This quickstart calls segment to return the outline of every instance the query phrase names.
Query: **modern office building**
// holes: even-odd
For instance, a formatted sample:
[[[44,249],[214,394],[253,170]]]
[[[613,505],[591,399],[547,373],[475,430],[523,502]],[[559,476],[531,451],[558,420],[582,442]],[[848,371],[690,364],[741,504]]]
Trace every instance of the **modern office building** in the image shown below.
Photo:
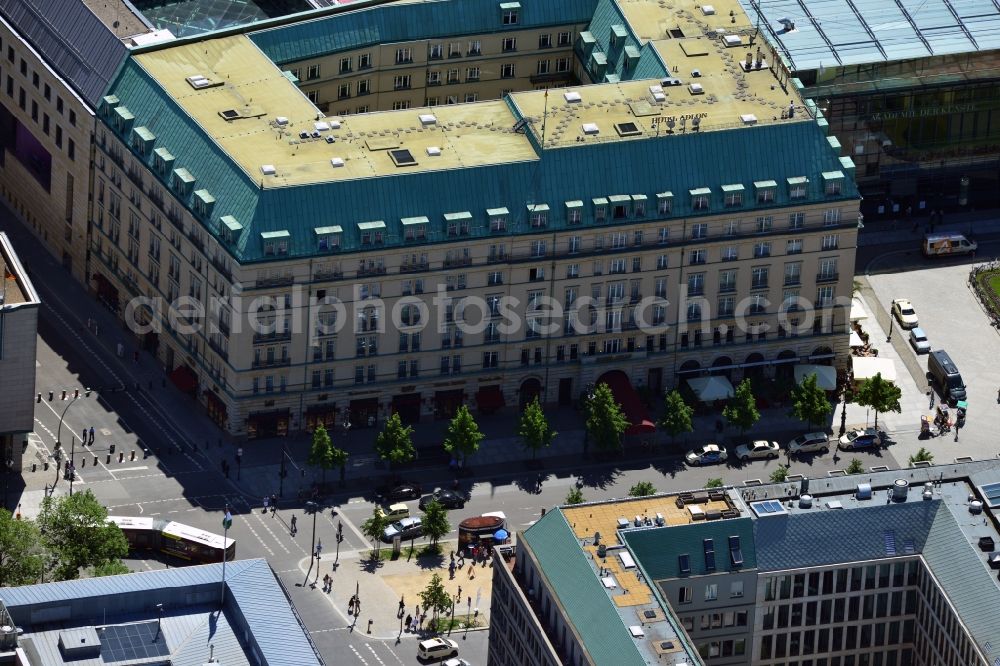
[[[804,87],[802,94],[816,102],[830,123],[830,129],[857,165],[856,179],[865,198],[865,214],[905,215],[910,208],[915,215],[928,209],[998,206],[997,182],[1000,163],[1000,115],[994,118],[1000,94],[1000,34],[996,29],[1000,16],[1000,6],[993,3],[934,0],[927,2],[881,2],[877,0],[838,0],[819,4],[781,1],[742,0],[746,11]]]
[[[8,483],[6,476],[19,473],[22,468],[22,457],[28,433],[34,429],[34,398],[37,328],[40,299],[23,265],[18,258],[7,235],[0,231],[0,345],[0,472],[4,477],[3,482],[5,490]]]
[[[496,559],[489,664],[628,664],[661,663],[748,664],[759,666],[990,666],[1000,657],[1000,616],[991,611],[1000,600],[997,510],[1000,506],[1000,461],[985,461],[809,479],[742,489],[721,489],[563,507],[549,512],[517,537],[516,556]]]
[[[251,32],[234,32],[133,49],[97,104],[89,283],[102,300],[126,316],[155,324],[141,334],[179,386],[192,392],[225,430],[256,438],[348,419],[355,426],[373,425],[393,410],[409,421],[449,417],[462,402],[482,410],[522,404],[537,395],[547,402],[571,403],[590,384],[606,380],[625,398],[638,385],[660,390],[698,373],[767,374],[802,360],[831,363],[844,356],[858,211],[852,164],[825,135],[822,116],[801,98],[762,40],[750,43],[749,22],[735,3],[669,14],[670,32],[658,27],[668,14],[656,1],[593,3],[589,20],[581,3],[440,1],[377,6]],[[430,76],[459,68],[455,89],[485,101],[449,105]],[[538,72],[573,53],[572,77],[538,78]],[[357,77],[370,75],[370,112],[358,114]],[[206,304],[205,312],[169,313],[167,306],[183,296]],[[582,83],[558,89],[529,90],[569,80]],[[648,427],[637,409],[630,417],[638,430]],[[340,100],[339,88],[348,83],[353,101]]]
[[[283,666],[288,664],[322,666],[323,662],[276,576],[263,558],[228,562],[223,583],[222,564],[215,564],[0,589],[0,664],[19,666],[62,666],[66,664],[104,664],[112,666],[131,664],[224,664],[228,666]]]

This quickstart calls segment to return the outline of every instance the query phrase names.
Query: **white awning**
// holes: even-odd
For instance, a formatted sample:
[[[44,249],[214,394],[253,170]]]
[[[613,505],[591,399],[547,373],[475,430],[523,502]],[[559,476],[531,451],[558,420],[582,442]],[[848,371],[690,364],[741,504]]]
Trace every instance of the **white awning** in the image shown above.
[[[849,347],[863,347],[864,343],[860,336],[857,332],[852,330],[850,333],[850,338]]]
[[[690,378],[686,380],[691,389],[693,390],[700,401],[705,402],[712,402],[727,399],[734,395],[734,389],[730,381],[725,376],[710,376],[706,377],[700,377]]]
[[[867,316],[862,302],[860,298],[856,297],[852,299],[852,303],[850,315],[850,319],[852,322],[867,319]]]
[[[794,366],[794,376],[797,384],[801,384],[808,376],[815,374],[817,378],[817,386],[823,390],[828,391],[832,391],[836,389],[836,370],[833,366],[803,364]]]
[[[852,359],[854,377],[855,381],[862,381],[873,377],[877,374],[881,374],[883,379],[894,382],[896,381],[896,371],[893,360],[886,358],[853,356]]]

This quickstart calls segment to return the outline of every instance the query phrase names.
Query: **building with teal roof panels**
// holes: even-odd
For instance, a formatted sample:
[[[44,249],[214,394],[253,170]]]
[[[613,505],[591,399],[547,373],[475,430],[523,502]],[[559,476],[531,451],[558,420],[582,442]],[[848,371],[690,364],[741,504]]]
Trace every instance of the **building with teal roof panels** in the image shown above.
[[[481,412],[522,406],[537,396],[545,403],[569,404],[587,385],[606,380],[626,393],[643,384],[656,392],[713,368],[730,378],[779,376],[799,360],[834,363],[845,353],[858,202],[852,163],[824,133],[825,121],[782,73],[743,62],[753,35],[731,32],[727,16],[690,14],[665,39],[649,28],[663,10],[651,0],[613,6],[599,3],[586,21],[581,3],[570,3],[564,27],[587,27],[616,74],[605,82],[509,92],[496,100],[420,107],[407,89],[385,91],[383,112],[329,114],[309,96],[308,82],[288,70],[290,58],[336,57],[351,49],[350,69],[363,62],[390,76],[400,48],[413,56],[452,44],[436,33],[419,36],[398,17],[436,16],[453,4],[443,0],[363,9],[364,22],[351,12],[249,34],[229,33],[139,50],[130,55],[99,104],[94,177],[95,204],[90,242],[92,287],[102,300],[152,326],[140,334],[183,390],[192,392],[221,427],[237,436],[266,437],[350,421],[353,427],[376,426],[393,411],[409,422],[450,417],[461,403]],[[527,3],[464,4],[460,12],[484,11],[467,25],[502,42],[524,29],[547,30],[557,51],[562,30],[551,9]],[[169,306],[183,296],[205,304],[205,313],[170,322]],[[579,39],[566,48],[581,81],[589,81]],[[653,425],[636,410],[631,434],[648,433]],[[609,364],[630,368],[621,376],[608,374]],[[356,34],[362,22],[375,33]]]
[[[558,507],[515,536],[516,546],[502,550],[494,560],[494,588],[489,663],[499,666],[516,663],[613,664],[702,663],[709,666],[802,664],[853,665],[882,663],[900,666],[962,665],[991,666],[999,657],[1000,620],[991,610],[1000,598],[997,509],[1000,505],[1000,463],[994,459],[944,465],[791,481],[748,488],[712,489]]]

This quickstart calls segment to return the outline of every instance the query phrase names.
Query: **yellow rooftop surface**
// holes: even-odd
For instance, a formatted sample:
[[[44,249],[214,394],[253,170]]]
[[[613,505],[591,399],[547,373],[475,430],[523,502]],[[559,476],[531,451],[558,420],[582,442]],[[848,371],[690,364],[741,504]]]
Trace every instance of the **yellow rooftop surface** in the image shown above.
[[[511,129],[517,120],[503,101],[352,115],[343,118],[323,117],[316,108],[246,36],[237,35],[158,50],[135,56],[139,63],[250,177],[268,187],[308,184],[402,173],[414,170],[439,170],[538,159],[527,138]],[[417,164],[397,167],[388,150],[407,149]],[[196,89],[187,78],[201,75],[209,82]],[[227,121],[221,114],[228,111],[239,116]],[[434,123],[420,117],[424,114],[434,115]],[[439,148],[440,153],[432,157],[427,149]],[[264,174],[265,164],[274,169],[274,174]],[[343,161],[335,167],[331,160]],[[300,138],[302,131],[310,137]]]
[[[578,506],[565,506],[560,508],[577,537],[584,540],[593,538],[596,531],[605,536],[605,540],[618,529],[618,520],[622,518],[628,520],[631,527],[635,516],[642,516],[654,520],[657,514],[662,515],[667,526],[684,525],[694,522],[695,518],[689,507],[699,507],[703,521],[705,513],[712,510],[724,511],[733,507],[724,499],[692,503],[682,507],[678,507],[678,495],[656,495],[656,496],[628,499]]]

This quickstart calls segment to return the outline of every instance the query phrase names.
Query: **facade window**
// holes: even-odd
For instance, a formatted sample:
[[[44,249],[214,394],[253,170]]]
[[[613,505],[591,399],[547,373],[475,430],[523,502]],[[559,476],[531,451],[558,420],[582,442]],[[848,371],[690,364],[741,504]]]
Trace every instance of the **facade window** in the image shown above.
[[[707,259],[707,251],[703,249],[699,249],[697,250],[691,250],[689,257],[689,265],[700,265],[706,263]]]
[[[351,87],[349,83],[345,83],[338,86],[338,99],[344,99],[350,97],[350,91]]]
[[[519,22],[519,17],[517,9],[504,9],[502,16],[502,25],[517,25]]]
[[[756,218],[756,233],[766,233],[771,231],[773,227],[773,216],[760,216]]]
[[[358,56],[358,69],[364,69],[372,67],[372,59],[370,53],[365,53]]]
[[[669,234],[669,228],[665,227],[658,228],[657,238],[658,244],[665,244],[668,242]]]
[[[737,270],[726,270],[719,272],[719,292],[723,293],[736,292],[736,286]]]
[[[536,73],[539,75],[545,75],[549,73],[551,61],[549,60],[538,60],[537,65]]]
[[[806,182],[799,182],[805,179],[794,179],[796,182],[791,183],[789,189],[789,199],[795,200],[804,199],[807,193]]]
[[[307,91],[307,98],[311,103],[315,104],[319,104],[318,96],[319,98],[318,91]]]
[[[393,102],[392,107],[393,110],[400,110],[409,109],[412,103],[408,100],[397,100]]]
[[[832,280],[837,279],[838,275],[837,268],[837,258],[825,258],[820,261],[820,265],[818,277],[819,280]]]
[[[410,48],[403,47],[405,48],[399,48],[396,50],[395,59],[396,64],[404,64],[412,62],[412,53]]]
[[[710,197],[707,195],[696,195],[692,197],[692,208],[695,210],[707,210],[710,205]]]
[[[312,80],[320,78],[320,67],[318,64],[308,66],[307,71],[307,80]]]
[[[447,70],[447,84],[455,84],[460,82],[459,77],[459,69],[455,68]]]
[[[785,263],[784,281],[784,285],[788,286],[801,284],[801,263],[799,262]]]
[[[465,103],[472,103],[478,101],[478,93],[466,93],[464,99]]]
[[[718,584],[713,583],[705,586],[705,591],[704,595],[705,601],[713,601],[718,599]]]
[[[466,81],[469,82],[479,81],[481,72],[479,67],[468,67],[466,74]]]
[[[752,267],[752,279],[751,288],[756,289],[768,288],[768,277],[769,269],[765,266]]]
[[[743,192],[727,192],[725,195],[725,207],[731,208],[736,207],[741,207],[743,204]]]
[[[394,76],[393,83],[395,90],[408,89],[411,87],[411,75],[398,75]]]
[[[824,225],[829,226],[833,226],[840,222],[841,217],[840,214],[841,213],[840,209],[830,209],[824,212]]]
[[[443,58],[443,44],[432,44],[429,48],[428,58],[432,60],[437,59]]]
[[[803,249],[803,243],[801,239],[791,239],[787,241],[786,250],[786,254],[797,254],[802,253]]]
[[[571,32],[559,32],[557,39],[557,45],[561,47],[569,46],[571,43]]]
[[[358,80],[356,88],[358,96],[365,95],[371,93],[371,80],[369,79]]]
[[[512,37],[505,37],[502,41],[502,52],[511,52],[516,51],[516,38]]]
[[[552,37],[551,33],[545,33],[540,35],[539,36],[539,49],[552,47]]]
[[[499,354],[495,351],[491,351],[489,352],[483,352],[482,368],[486,369],[497,368],[498,366],[498,358]]]
[[[816,301],[817,307],[827,307],[832,305],[834,296],[834,286],[822,286],[817,289],[817,297]]]
[[[481,55],[481,40],[472,40],[468,42],[467,56],[476,56]]]
[[[789,230],[798,230],[804,228],[805,216],[805,212],[797,212],[789,214]]]
[[[449,44],[449,49],[448,58],[461,57],[461,43],[454,42]]]
[[[704,223],[698,223],[693,225],[692,230],[692,239],[702,239],[708,237],[708,224]]]
[[[754,249],[754,258],[760,258],[769,257],[771,254],[771,242],[760,242],[755,244]]]
[[[704,273],[697,273],[695,274],[689,274],[687,281],[687,285],[688,295],[692,295],[695,296],[704,294]]]
[[[721,261],[734,261],[738,260],[738,246],[733,245],[722,248],[721,253]]]
[[[825,194],[828,196],[836,196],[841,194],[842,188],[842,181],[838,179],[827,181],[825,188]]]
[[[501,78],[515,78],[515,65],[512,63],[506,63],[501,65]]]
[[[555,61],[555,71],[558,73],[567,73],[570,69],[570,58],[557,58]]]
[[[775,197],[775,187],[767,187],[758,189],[757,194],[757,199],[758,203],[769,203],[774,201]]]
[[[340,59],[339,68],[339,73],[348,73],[352,71],[352,59],[349,57],[345,57]]]
[[[822,242],[821,249],[824,251],[834,250],[838,249],[839,245],[839,235],[827,235],[822,238]]]

